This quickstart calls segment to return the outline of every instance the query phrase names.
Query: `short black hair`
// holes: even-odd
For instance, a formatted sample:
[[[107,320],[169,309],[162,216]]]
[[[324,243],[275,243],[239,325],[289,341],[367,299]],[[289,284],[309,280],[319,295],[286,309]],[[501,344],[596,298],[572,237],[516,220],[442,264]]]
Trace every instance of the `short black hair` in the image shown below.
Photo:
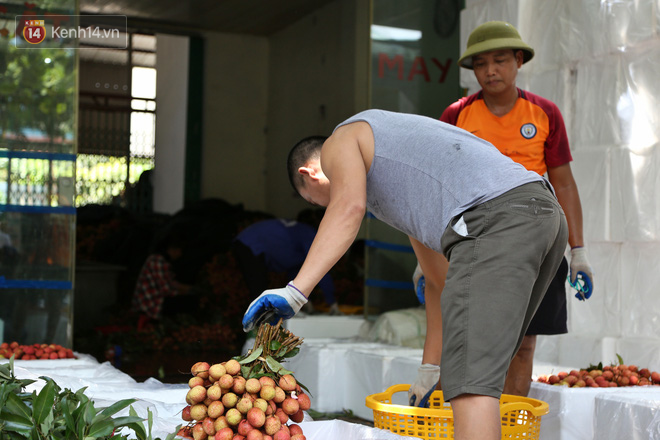
[[[305,166],[310,159],[320,157],[321,148],[327,139],[327,136],[309,136],[299,141],[291,150],[288,156],[287,163],[287,168],[290,182],[293,188],[298,192],[298,190],[303,184],[303,178],[298,172],[298,168]]]

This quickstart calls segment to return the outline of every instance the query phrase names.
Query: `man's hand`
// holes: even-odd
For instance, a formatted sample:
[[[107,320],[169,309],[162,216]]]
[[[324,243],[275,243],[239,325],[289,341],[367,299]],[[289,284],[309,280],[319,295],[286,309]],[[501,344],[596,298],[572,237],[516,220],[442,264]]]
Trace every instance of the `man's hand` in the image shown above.
[[[587,259],[586,248],[582,247],[578,247],[571,249],[570,274],[570,284],[579,291],[575,296],[579,299],[584,300],[589,299],[593,292],[593,271]],[[582,281],[578,280],[579,275]]]
[[[410,388],[408,392],[409,402],[409,406],[428,407],[428,401],[432,393],[435,389],[440,379],[440,367],[432,364],[423,364],[419,367],[417,377],[415,383]]]
[[[244,331],[248,332],[252,329],[259,326],[262,322],[266,321],[273,325],[281,318],[286,320],[291,318],[307,303],[307,299],[290,281],[285,288],[266,290],[250,304],[245,314],[242,322]]]
[[[425,278],[421,269],[419,263],[417,263],[413,276],[412,280],[414,289],[420,304],[425,304]]]

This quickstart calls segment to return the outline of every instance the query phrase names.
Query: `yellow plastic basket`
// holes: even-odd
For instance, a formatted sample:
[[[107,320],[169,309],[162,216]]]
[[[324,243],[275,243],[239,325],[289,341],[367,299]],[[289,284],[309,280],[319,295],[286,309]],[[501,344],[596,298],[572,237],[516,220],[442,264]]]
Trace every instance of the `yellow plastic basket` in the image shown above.
[[[430,408],[421,408],[404,405],[393,404],[393,394],[404,391],[406,401],[409,384],[398,384],[390,387],[384,392],[371,395],[366,397],[366,406],[372,409],[374,414],[374,426],[404,436],[415,437],[423,439],[454,439],[453,416],[449,402],[445,402],[441,391],[435,391],[429,400]],[[533,440],[539,438],[540,431],[541,417],[549,412],[549,407],[547,403],[539,400],[518,396],[503,394],[500,400],[500,410],[502,421],[502,439],[518,439]]]

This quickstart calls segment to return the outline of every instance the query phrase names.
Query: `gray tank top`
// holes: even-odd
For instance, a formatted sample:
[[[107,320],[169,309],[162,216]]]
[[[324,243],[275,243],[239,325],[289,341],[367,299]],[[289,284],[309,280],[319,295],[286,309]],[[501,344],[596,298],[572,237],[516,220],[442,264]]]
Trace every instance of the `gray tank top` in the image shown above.
[[[538,173],[530,171],[501,153],[491,144],[459,128],[428,117],[380,110],[368,110],[355,115],[336,127],[359,121],[367,122],[372,127],[375,143],[375,153],[367,178],[367,207],[374,216],[395,228],[420,241],[426,246],[437,251],[441,250],[441,236],[452,218],[470,208],[494,198],[516,187],[531,182],[544,180]]]

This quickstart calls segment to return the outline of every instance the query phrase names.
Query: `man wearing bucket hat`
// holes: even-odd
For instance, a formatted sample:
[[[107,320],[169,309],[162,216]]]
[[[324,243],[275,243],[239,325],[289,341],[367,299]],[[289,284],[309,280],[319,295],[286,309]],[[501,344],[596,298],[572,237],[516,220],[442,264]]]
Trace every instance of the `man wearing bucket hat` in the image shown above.
[[[593,291],[593,276],[584,247],[581,203],[570,165],[572,159],[562,115],[556,105],[550,101],[516,87],[516,78],[519,68],[534,57],[534,50],[522,40],[515,27],[503,21],[490,21],[475,28],[469,37],[466,50],[457,62],[461,67],[473,70],[482,90],[450,105],[439,120],[458,126],[492,143],[503,153],[530,170],[547,176],[566,215],[569,228],[569,243],[571,247],[570,278],[572,285],[578,278],[583,288],[578,290],[577,299],[588,299]],[[528,328],[520,348],[510,365],[503,393],[527,396],[530,386],[537,334],[567,334],[567,312],[565,283],[570,266],[564,258],[545,296]],[[422,393],[429,378],[439,375],[439,366],[423,365],[418,374],[418,394]],[[418,269],[413,278],[416,288],[422,285],[421,273]],[[420,294],[433,295],[427,291]]]

